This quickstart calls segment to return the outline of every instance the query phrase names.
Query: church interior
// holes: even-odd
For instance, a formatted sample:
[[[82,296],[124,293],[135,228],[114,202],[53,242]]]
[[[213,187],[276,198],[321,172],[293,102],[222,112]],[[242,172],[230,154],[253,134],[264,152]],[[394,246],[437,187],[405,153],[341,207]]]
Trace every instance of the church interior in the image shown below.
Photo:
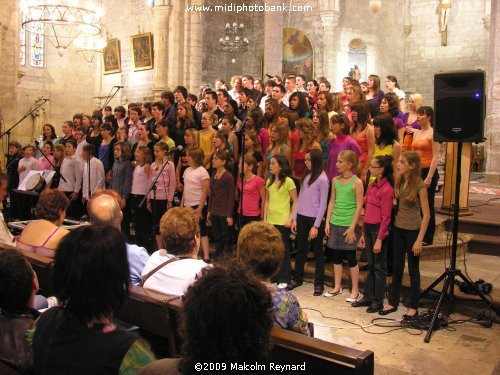
[[[360,374],[499,374],[500,236],[500,2],[491,0],[215,0],[5,0],[0,9],[0,374],[222,374],[321,373]]]

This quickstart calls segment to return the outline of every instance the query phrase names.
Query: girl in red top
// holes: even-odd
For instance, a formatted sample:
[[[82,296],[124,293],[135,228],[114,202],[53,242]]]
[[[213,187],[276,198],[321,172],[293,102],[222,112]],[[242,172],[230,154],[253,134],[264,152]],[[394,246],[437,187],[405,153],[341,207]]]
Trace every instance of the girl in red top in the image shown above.
[[[307,169],[305,163],[305,157],[308,152],[313,149],[321,150],[321,145],[317,141],[317,131],[313,124],[312,120],[307,118],[302,118],[296,122],[298,141],[297,149],[293,153],[293,162],[292,177],[295,181],[298,188],[300,186],[300,182],[304,176]]]
[[[244,174],[243,190],[242,185],[241,178],[238,178],[237,185],[238,193],[238,197],[242,196],[243,214],[241,211],[241,204],[238,204],[238,212],[241,216],[240,229],[249,222],[261,220],[261,202],[263,202],[265,198],[265,187],[264,189],[265,182],[263,178],[252,173],[257,161],[252,155],[245,155],[243,170],[242,170],[240,162],[240,172]]]
[[[383,304],[387,273],[387,245],[386,240],[389,234],[394,193],[393,182],[393,160],[392,156],[378,156],[371,161],[370,170],[370,175],[376,178],[376,182],[372,183],[368,188],[364,199],[365,205],[365,213],[363,223],[363,233],[360,239],[360,244],[365,246],[365,252],[368,263],[368,274],[365,282],[364,297],[359,301],[352,303],[352,307],[357,307],[368,306],[367,313],[374,313],[383,309]]]

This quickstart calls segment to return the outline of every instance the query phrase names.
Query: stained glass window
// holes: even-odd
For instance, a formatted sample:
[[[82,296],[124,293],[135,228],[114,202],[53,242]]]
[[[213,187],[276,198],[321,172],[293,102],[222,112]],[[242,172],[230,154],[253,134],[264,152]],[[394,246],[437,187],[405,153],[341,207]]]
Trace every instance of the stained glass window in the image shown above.
[[[26,64],[26,29],[25,31],[22,27],[20,33],[20,64],[21,66],[25,66]]]
[[[36,67],[44,67],[44,37],[43,33],[44,29],[44,23],[36,23],[34,26],[34,31],[36,32],[30,34],[31,42],[31,52],[30,50],[31,58],[31,66]]]
[[[40,23],[35,23],[33,28],[33,32],[29,32],[21,26],[20,35],[20,66],[26,66],[28,59],[30,62],[30,66],[40,68],[44,67],[45,53],[44,42],[45,42],[43,33],[44,31],[44,24]],[[22,21],[25,21],[25,16],[23,14]]]

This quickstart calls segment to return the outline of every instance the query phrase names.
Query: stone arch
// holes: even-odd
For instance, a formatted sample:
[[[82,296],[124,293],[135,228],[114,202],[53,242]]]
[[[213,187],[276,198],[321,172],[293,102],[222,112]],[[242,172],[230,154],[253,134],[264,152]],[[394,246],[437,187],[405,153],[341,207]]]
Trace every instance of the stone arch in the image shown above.
[[[353,71],[356,66],[361,74],[360,82],[367,79],[367,45],[362,39],[356,38],[350,41],[348,47],[349,47],[348,58],[349,71],[348,73],[351,78],[359,78],[357,77],[353,77]]]

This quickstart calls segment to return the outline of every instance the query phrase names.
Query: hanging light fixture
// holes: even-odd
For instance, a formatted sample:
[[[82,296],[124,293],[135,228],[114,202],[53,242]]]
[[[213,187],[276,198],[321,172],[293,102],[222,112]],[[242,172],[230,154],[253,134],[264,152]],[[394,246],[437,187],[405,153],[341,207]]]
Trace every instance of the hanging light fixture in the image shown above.
[[[247,48],[249,44],[249,40],[242,35],[245,27],[243,23],[237,24],[239,23],[235,22],[231,25],[230,23],[226,23],[225,28],[225,37],[221,37],[219,40],[220,43],[224,52],[227,52],[233,55],[242,53],[247,51]],[[231,60],[232,64],[236,62],[236,59],[234,56]]]
[[[100,22],[104,12],[102,7],[97,5],[93,1],[79,0],[21,0],[20,5],[22,16],[22,26],[26,31],[34,33],[43,34],[52,45],[56,48],[59,55],[62,56],[70,44],[78,37],[87,37],[96,36],[101,33]]]
[[[85,37],[87,38],[80,37],[75,39],[74,44],[76,48],[76,53],[83,56],[87,63],[91,64],[94,60],[97,55],[102,53],[107,44],[106,40],[103,38],[98,36],[96,37]]]
[[[373,13],[377,13],[380,9],[382,4],[381,5],[381,0],[370,0],[369,2],[369,6]]]

